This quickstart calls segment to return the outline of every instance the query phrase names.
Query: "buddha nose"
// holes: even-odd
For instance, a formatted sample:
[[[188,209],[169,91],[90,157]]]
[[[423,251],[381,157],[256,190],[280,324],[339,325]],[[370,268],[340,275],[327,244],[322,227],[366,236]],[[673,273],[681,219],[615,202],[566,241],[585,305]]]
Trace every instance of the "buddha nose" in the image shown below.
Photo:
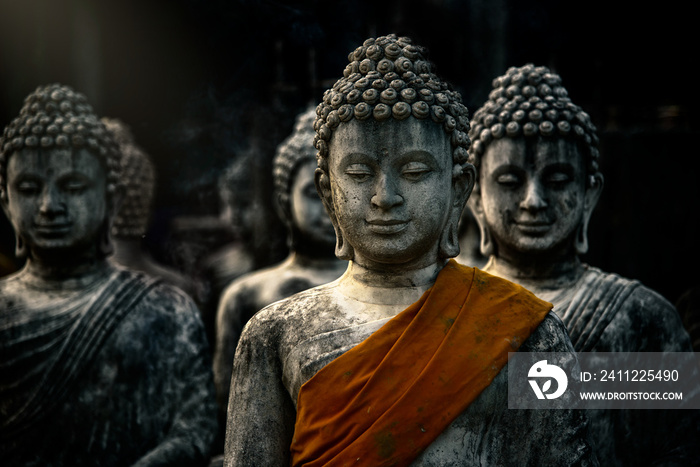
[[[51,184],[47,184],[42,192],[39,208],[40,213],[47,216],[52,216],[63,213],[65,210],[65,205],[57,187]]]
[[[543,209],[547,207],[546,197],[541,183],[535,179],[531,179],[526,182],[524,196],[520,204],[520,208],[529,211],[535,211]]]
[[[396,183],[390,175],[385,174],[377,178],[375,193],[371,199],[371,203],[375,206],[384,209],[392,207],[401,204],[404,200],[397,189]]]

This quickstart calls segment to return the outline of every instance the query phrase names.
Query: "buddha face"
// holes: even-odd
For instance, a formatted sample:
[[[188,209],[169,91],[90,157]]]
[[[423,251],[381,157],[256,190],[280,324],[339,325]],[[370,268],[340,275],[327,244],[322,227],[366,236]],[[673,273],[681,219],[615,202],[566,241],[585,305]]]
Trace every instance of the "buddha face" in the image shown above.
[[[315,160],[309,160],[300,164],[297,169],[292,182],[290,196],[292,221],[300,233],[310,242],[332,246],[335,242],[335,231],[316,189],[314,181],[314,173],[317,165]]]
[[[592,210],[596,200],[587,192],[584,160],[576,144],[562,139],[554,140],[544,139],[532,140],[502,138],[492,142],[483,155],[480,172],[480,194],[476,208],[478,219],[489,231],[499,255],[526,253],[559,252],[565,253],[572,252],[577,233]]]
[[[458,190],[452,179],[452,150],[449,138],[442,128],[431,121],[410,118],[400,121],[390,119],[384,122],[352,120],[342,124],[335,130],[330,142],[328,162],[332,208],[342,240],[350,245],[354,251],[353,261],[367,267],[381,267],[388,264],[400,264],[414,268],[425,267],[437,262],[440,239],[451,216],[459,216],[469,190]]]
[[[7,167],[7,200],[4,207],[17,233],[27,244],[33,252],[83,249],[96,244],[96,239],[107,216],[106,185],[106,174],[99,160],[86,150],[59,149],[39,150],[25,149],[10,156]]]

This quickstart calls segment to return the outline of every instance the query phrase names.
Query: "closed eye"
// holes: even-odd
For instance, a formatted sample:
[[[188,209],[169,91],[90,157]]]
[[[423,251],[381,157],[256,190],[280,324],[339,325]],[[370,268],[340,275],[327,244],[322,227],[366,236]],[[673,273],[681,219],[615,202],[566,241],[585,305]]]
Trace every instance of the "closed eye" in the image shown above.
[[[82,193],[89,188],[89,184],[81,180],[70,180],[62,183],[62,188],[67,192],[73,194],[78,194]]]
[[[41,190],[41,185],[39,182],[32,180],[23,180],[16,183],[15,186],[16,190],[23,195],[28,196],[36,194]]]
[[[571,179],[568,173],[561,172],[554,172],[549,174],[546,180],[549,184],[560,185],[568,183]]]
[[[496,182],[501,185],[508,187],[516,187],[521,184],[521,180],[519,176],[513,173],[502,173],[496,177]]]
[[[405,165],[402,170],[402,174],[404,178],[410,181],[417,181],[422,179],[422,178],[433,170],[427,165],[423,163],[417,162],[412,162]]]
[[[354,180],[360,182],[368,180],[373,174],[371,169],[367,166],[363,164],[350,164],[345,170],[345,174]]]
[[[542,175],[543,182],[556,189],[563,188],[575,179],[575,171],[573,166],[568,163],[559,163],[557,164],[553,164],[545,169]]]

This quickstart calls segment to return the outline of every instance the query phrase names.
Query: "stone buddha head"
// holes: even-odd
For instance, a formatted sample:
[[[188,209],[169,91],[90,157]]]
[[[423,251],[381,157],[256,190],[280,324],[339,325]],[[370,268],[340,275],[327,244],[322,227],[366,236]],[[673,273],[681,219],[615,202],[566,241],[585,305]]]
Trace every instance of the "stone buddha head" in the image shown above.
[[[236,156],[218,177],[217,186],[220,204],[219,218],[226,227],[234,236],[235,240],[248,240],[252,232],[254,223],[252,211],[253,207],[253,179],[251,171],[251,153],[245,152]]]
[[[461,96],[433,73],[433,65],[426,58],[426,51],[408,38],[390,35],[367,40],[348,56],[349,62],[341,78],[326,92],[317,108],[315,146],[318,151],[317,188],[336,231],[336,256],[365,265],[400,264],[413,267],[421,267],[459,254],[458,229],[460,216],[474,183],[475,171],[467,159],[469,121],[467,108],[461,103]]]
[[[123,181],[124,193],[121,203],[112,223],[111,232],[115,238],[142,238],[146,233],[150,218],[155,187],[155,169],[150,157],[136,143],[130,127],[119,119],[103,117],[101,120],[113,136],[118,145],[121,152],[121,176]]]
[[[514,67],[493,81],[493,89],[486,104],[475,112],[469,134],[473,142],[470,152],[470,160],[478,169],[479,174],[470,205],[480,226],[482,254],[498,256],[545,255],[555,261],[562,257],[574,257],[587,251],[587,230],[590,217],[602,190],[603,178],[599,170],[598,136],[588,114],[570,100],[559,76],[547,68],[529,64],[519,68]]]
[[[71,259],[79,252],[83,257],[86,251],[97,258],[111,254],[110,223],[117,206],[121,191],[120,170],[120,152],[113,138],[93,112],[84,95],[62,85],[53,84],[39,87],[26,98],[19,115],[4,130],[0,143],[0,201],[15,230],[18,256]]]
[[[293,133],[278,146],[273,163],[274,201],[277,212],[287,228],[290,249],[295,250],[299,248],[302,242],[311,249],[318,248],[325,250],[330,249],[331,257],[335,240],[335,232],[315,187],[314,175],[317,164],[313,125],[316,115],[315,107],[297,115]]]

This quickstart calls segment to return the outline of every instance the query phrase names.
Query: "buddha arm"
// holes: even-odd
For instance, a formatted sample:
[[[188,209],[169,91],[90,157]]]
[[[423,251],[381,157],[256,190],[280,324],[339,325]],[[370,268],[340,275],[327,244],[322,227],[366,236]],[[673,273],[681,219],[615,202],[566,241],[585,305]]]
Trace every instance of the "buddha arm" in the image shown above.
[[[252,296],[255,292],[247,287],[245,281],[235,281],[225,291],[220,301],[216,316],[216,341],[213,364],[214,378],[219,407],[224,416],[228,402],[234,356],[241,333],[246,321],[257,309],[250,311],[254,306]]]
[[[635,462],[649,462],[655,465],[688,465],[691,459],[700,459],[700,446],[697,441],[700,430],[700,410],[653,410],[632,410],[628,415],[628,422],[635,430],[635,437],[643,436],[644,441],[633,440],[634,445],[632,451],[636,453]],[[616,345],[629,345],[622,338],[626,335],[618,330],[625,329],[625,323],[633,322],[636,333],[633,337],[636,341],[634,345],[642,352],[693,352],[691,341],[674,306],[658,293],[645,287],[638,287],[625,305],[624,309],[616,315],[615,330],[623,336],[617,339],[624,343]],[[626,436],[623,447],[629,446],[630,438]],[[684,397],[690,399],[689,394],[685,392]],[[697,392],[690,397],[699,397]],[[607,341],[617,342],[611,338]]]
[[[282,372],[281,361],[278,351],[278,334],[273,321],[264,318],[271,315],[261,311],[245,327],[237,348],[233,366],[227,421],[225,449],[225,466],[238,466],[289,465],[289,450],[294,430],[295,412],[292,400],[282,383]]]
[[[183,293],[178,291],[171,299],[172,307],[165,312],[165,318],[158,323],[165,327],[157,337],[152,331],[150,338],[160,340],[159,344],[164,349],[157,364],[161,366],[152,369],[152,378],[160,374],[169,373],[174,383],[169,386],[165,393],[161,394],[163,410],[170,410],[172,414],[170,428],[160,443],[138,460],[133,466],[146,467],[180,465],[207,465],[213,440],[216,432],[216,408],[210,361],[210,355],[202,323],[196,305]],[[154,302],[165,303],[163,297],[153,296]],[[167,332],[173,329],[177,330],[173,333]]]

